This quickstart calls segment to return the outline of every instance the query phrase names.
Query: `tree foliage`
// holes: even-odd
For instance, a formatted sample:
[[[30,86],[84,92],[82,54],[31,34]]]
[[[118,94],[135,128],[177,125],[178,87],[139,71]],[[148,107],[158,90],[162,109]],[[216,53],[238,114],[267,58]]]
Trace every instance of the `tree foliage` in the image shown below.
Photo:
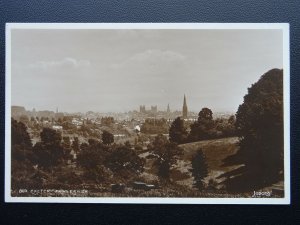
[[[106,166],[116,173],[123,173],[123,174],[127,173],[138,174],[142,172],[144,164],[144,160],[139,157],[134,150],[129,147],[131,146],[126,145],[122,145],[113,149],[111,153],[108,156],[105,161]]]
[[[71,155],[71,149],[72,151],[71,145],[71,141],[69,136],[64,136],[63,139],[62,145],[63,149],[64,159],[66,160],[70,160],[72,158]]]
[[[168,141],[168,140],[165,136],[161,135],[157,135],[151,146],[149,146],[149,149],[152,155],[156,160],[156,164],[158,168],[158,176],[161,178],[168,180],[170,177],[170,170],[172,166],[176,163],[179,156],[182,155],[182,149],[178,147],[176,143]]]
[[[194,186],[200,190],[203,189],[203,180],[208,174],[208,170],[205,156],[201,148],[200,149],[199,148],[194,156],[193,155],[192,162],[192,170],[191,168],[192,175],[194,178]]]
[[[109,145],[113,143],[114,142],[114,138],[113,134],[112,134],[109,132],[104,130],[102,134],[102,140],[103,144]]]
[[[199,112],[197,121],[190,125],[191,130],[189,134],[187,139],[189,142],[205,140],[214,139],[218,138],[231,137],[236,135],[235,124],[235,118],[233,115],[228,118],[221,118],[213,119],[213,113],[211,109],[207,108],[201,108],[203,109]]]
[[[236,116],[236,127],[240,140],[239,144],[240,148],[238,152],[225,160],[225,165],[245,165],[234,171],[229,175],[235,177],[226,181],[228,188],[235,189],[245,189],[253,187],[263,187],[273,183],[282,178],[283,168],[283,70],[273,69],[263,75],[258,82],[252,85],[248,90],[248,94],[245,95],[243,104],[239,106]]]
[[[207,121],[212,121],[213,119],[213,114],[211,109],[207,108],[201,108],[203,109],[199,112],[198,117],[198,122]]]
[[[65,153],[63,147],[61,143],[62,138],[61,133],[52,129],[48,128],[44,128],[41,133],[40,135],[41,139],[41,142],[36,143],[34,147],[33,148],[34,153],[36,157],[36,164],[45,169],[53,169],[53,167],[58,165],[59,163],[63,161],[64,158],[68,157]]]
[[[32,161],[34,161],[34,156],[32,150],[32,146],[31,142],[30,137],[27,131],[27,128],[24,123],[11,119],[11,180],[12,188],[18,189],[19,188],[24,188],[30,181],[29,176],[33,171],[33,166]]]
[[[94,139],[89,139],[88,142],[90,143],[83,143],[81,146],[81,150],[78,154],[77,157],[77,161],[78,165],[85,169],[84,178],[87,179],[92,180],[97,182],[101,182],[106,179],[109,175],[107,170],[104,166],[106,159],[110,153],[109,152],[109,147],[104,145],[98,141]]]
[[[188,132],[187,131],[184,125],[184,120],[183,120],[179,117],[177,117],[173,122],[169,130],[169,137],[170,141],[179,144],[184,143],[186,140]]]
[[[114,118],[112,117],[102,117],[101,120],[101,124],[104,126],[112,126],[114,123]]]
[[[27,129],[24,123],[20,122],[15,121],[17,120],[11,119],[11,141],[12,146],[17,145],[22,145],[30,148],[32,145],[29,134],[28,135]]]
[[[41,141],[43,144],[50,145],[59,145],[61,143],[62,137],[60,132],[53,130],[55,129],[48,128],[44,128],[40,134]]]
[[[78,137],[74,137],[74,139],[71,145],[71,147],[77,155],[77,153],[78,153],[80,149],[79,144],[79,138]]]
[[[191,141],[197,141],[215,138],[216,136],[215,124],[213,118],[212,114],[213,115],[212,111],[208,108],[202,108],[198,115],[198,120],[194,123],[191,126],[191,130],[188,138],[190,142]]]
[[[77,156],[77,161],[79,165],[89,170],[92,169],[96,168],[97,166],[102,165],[108,153],[106,147],[102,144],[93,139],[89,139],[89,144],[82,144],[81,150],[79,154]]]

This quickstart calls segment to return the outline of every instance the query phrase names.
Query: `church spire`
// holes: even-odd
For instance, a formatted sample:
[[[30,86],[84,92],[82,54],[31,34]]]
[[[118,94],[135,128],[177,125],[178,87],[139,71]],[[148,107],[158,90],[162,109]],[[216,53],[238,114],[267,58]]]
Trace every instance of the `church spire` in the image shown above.
[[[187,119],[188,110],[186,101],[186,97],[184,93],[183,109],[182,112],[183,119]]]
[[[170,113],[170,107],[168,103],[167,109],[167,113]]]

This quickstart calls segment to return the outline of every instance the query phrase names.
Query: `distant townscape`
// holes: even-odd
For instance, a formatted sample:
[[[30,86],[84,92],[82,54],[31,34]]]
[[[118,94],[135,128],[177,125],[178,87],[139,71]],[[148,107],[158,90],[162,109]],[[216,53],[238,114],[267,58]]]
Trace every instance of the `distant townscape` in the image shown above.
[[[95,197],[111,196],[142,197],[254,197],[283,197],[283,111],[282,84],[283,70],[273,69],[262,76],[249,90],[236,113],[222,113],[214,112],[208,107],[199,108],[198,112],[188,111],[188,97],[183,94],[182,110],[173,111],[168,103],[163,111],[156,106],[139,105],[137,109],[124,113],[111,112],[103,113],[93,111],[73,113],[46,110],[40,111],[35,109],[29,110],[22,106],[11,106],[12,168],[12,196],[59,196],[70,197],[74,196]]]
[[[188,112],[186,97],[184,94],[182,111],[171,111],[168,103],[165,111],[158,110],[157,106],[150,106],[149,109],[144,105],[139,106],[139,111],[134,110],[124,113],[115,113],[111,112],[103,113],[89,111],[85,113],[80,112],[74,113],[59,112],[58,108],[54,111],[45,110],[41,111],[37,111],[36,109],[28,110],[22,106],[11,106],[11,117],[28,125],[29,125],[29,131],[34,144],[39,138],[39,133],[41,128],[50,128],[64,133],[64,136],[69,135],[71,140],[75,134],[87,140],[88,142],[88,137],[101,138],[101,133],[105,130],[111,132],[114,136],[114,138],[120,142],[130,141],[134,144],[132,137],[136,136],[138,133],[145,134],[163,134],[168,136],[170,126],[175,119],[179,117],[184,120],[188,130],[190,125],[198,119],[198,113]],[[220,120],[228,119],[234,113],[224,112],[219,112],[214,114],[214,117]],[[76,133],[75,130],[81,131],[90,126],[88,125],[93,125],[93,127],[89,128],[87,134],[86,132]]]

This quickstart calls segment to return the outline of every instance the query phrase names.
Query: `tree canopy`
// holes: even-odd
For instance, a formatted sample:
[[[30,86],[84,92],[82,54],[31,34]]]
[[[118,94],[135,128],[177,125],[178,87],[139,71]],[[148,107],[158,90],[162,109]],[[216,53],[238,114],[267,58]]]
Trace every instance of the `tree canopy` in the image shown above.
[[[178,147],[176,143],[168,141],[168,140],[165,136],[161,135],[157,135],[151,146],[149,146],[149,149],[151,154],[155,159],[156,157],[156,163],[155,163],[158,167],[158,176],[161,178],[168,180],[170,176],[170,171],[171,167],[175,164],[178,158],[182,153],[182,149]]]
[[[225,159],[225,165],[244,165],[227,175],[233,177],[225,182],[229,188],[239,190],[254,187],[263,187],[271,184],[282,178],[283,174],[283,70],[273,69],[266,73],[254,84],[248,90],[248,94],[245,95],[243,104],[240,105],[236,114],[236,129],[240,138],[239,147],[239,151],[234,155]]]
[[[203,180],[208,174],[208,170],[205,156],[201,148],[199,148],[194,156],[193,155],[192,162],[192,167],[191,171],[194,178],[194,186],[198,188],[200,191],[203,187]]]
[[[121,145],[116,148],[112,149],[112,152],[106,158],[105,165],[113,171],[113,172],[125,175],[126,174],[138,174],[142,172],[143,172],[144,166],[144,160],[139,157],[133,149],[132,149],[127,145]]]
[[[215,136],[216,131],[214,130],[215,126],[213,119],[213,115],[212,111],[208,108],[202,108],[198,115],[198,119],[195,123],[191,124],[191,129],[190,133],[188,137],[189,141],[196,141],[210,139],[215,137],[216,135]]]
[[[187,137],[188,132],[187,131],[184,125],[184,120],[179,117],[177,117],[173,122],[169,130],[169,138],[171,142],[174,142],[180,144],[185,142]]]
[[[103,144],[109,145],[113,143],[114,142],[114,138],[113,134],[112,134],[109,132],[105,130],[104,130],[102,134],[102,140]]]
[[[62,138],[61,133],[50,128],[44,128],[40,134],[41,140],[41,142],[36,143],[33,149],[34,153],[36,157],[36,162],[37,164],[45,169],[50,169],[59,164],[65,158],[70,158],[65,154],[64,149],[61,143]]]
[[[32,145],[29,134],[28,135],[27,129],[24,123],[16,121],[17,120],[12,119],[11,122],[11,141],[12,146],[17,145],[22,145],[28,147],[32,147]]]

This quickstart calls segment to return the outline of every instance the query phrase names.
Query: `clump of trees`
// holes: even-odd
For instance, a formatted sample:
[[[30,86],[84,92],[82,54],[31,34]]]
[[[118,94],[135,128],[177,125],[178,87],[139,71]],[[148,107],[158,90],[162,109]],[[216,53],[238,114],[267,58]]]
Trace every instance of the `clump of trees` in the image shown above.
[[[63,185],[79,185],[86,182],[93,184],[97,184],[109,181],[110,179],[126,181],[130,178],[133,179],[144,170],[144,160],[137,155],[134,149],[129,143],[117,145],[113,144],[114,140],[111,133],[104,131],[102,137],[102,142],[98,139],[89,139],[87,143],[83,142],[80,146],[78,136],[72,142],[68,136],[62,137],[61,132],[48,128],[44,128],[40,134],[40,140],[33,147],[26,126],[22,123],[12,119],[12,189],[31,187],[31,188],[54,187],[66,187]],[[72,160],[71,152],[76,153],[76,158]],[[76,170],[72,169],[76,165]]]
[[[234,115],[232,115],[227,119],[223,118],[219,118],[215,119],[215,125],[216,131],[215,136],[219,138],[226,137],[231,137],[236,136],[236,130],[235,125],[236,119]]]
[[[49,128],[44,128],[40,134],[41,141],[32,146],[30,137],[27,131],[27,127],[22,122],[18,122],[12,118],[11,127],[12,143],[12,189],[25,188],[38,188],[50,182],[55,182],[55,176],[53,171],[62,166],[70,157],[70,141],[65,137],[63,143],[61,133],[58,132]]]
[[[237,169],[222,175],[229,178],[225,182],[229,190],[239,191],[244,190],[267,186],[283,178],[283,151],[284,147],[283,136],[283,70],[273,69],[266,73],[254,84],[248,89],[248,93],[244,97],[244,102],[240,105],[236,114],[236,127],[238,135],[240,139],[238,152],[234,155],[229,157],[224,161],[226,166],[231,165],[242,165]]]
[[[213,113],[211,109],[207,108],[202,108],[198,115],[198,120],[192,124],[190,125],[191,130],[188,136],[187,141],[189,142],[205,140],[235,136],[236,135],[235,126],[235,118],[232,114],[228,119],[222,118],[213,119]]]
[[[231,137],[236,135],[235,122],[235,116],[231,115],[228,119],[226,118],[221,118],[213,119],[213,113],[211,109],[205,107],[199,112],[197,121],[196,121],[190,125],[190,132],[187,131],[187,128],[183,119],[179,117],[176,118],[171,125],[169,132],[170,141],[180,144],[199,141],[204,140],[214,139],[218,138]]]

